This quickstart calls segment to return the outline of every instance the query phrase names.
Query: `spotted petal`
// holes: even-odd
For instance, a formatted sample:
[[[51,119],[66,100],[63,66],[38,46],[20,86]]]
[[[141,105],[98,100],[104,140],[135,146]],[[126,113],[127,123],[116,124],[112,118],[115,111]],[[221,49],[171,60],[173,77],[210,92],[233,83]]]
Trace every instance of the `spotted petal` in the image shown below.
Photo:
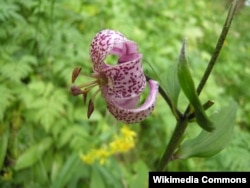
[[[127,57],[131,56],[129,54],[139,53],[138,52],[138,48],[135,42],[131,41],[130,41],[124,36],[120,33],[116,31],[105,29],[107,30],[103,30],[96,34],[96,35],[93,39],[90,48],[90,53],[91,59],[93,63],[93,67],[94,71],[99,72],[103,69],[109,66],[110,65],[105,64],[104,59],[105,61],[106,56],[111,54],[116,55],[120,58],[121,57]],[[123,61],[121,61],[117,63],[121,63]]]
[[[100,72],[108,78],[108,84],[101,86],[102,93],[104,97],[107,101],[111,100],[119,100],[133,98],[140,95],[141,93],[144,89],[146,85],[146,80],[143,71],[141,63],[142,56],[141,54],[137,54],[137,58],[133,60],[116,65],[103,70],[104,71]]]
[[[154,108],[155,103],[158,92],[158,82],[151,80],[149,80],[150,93],[147,99],[144,103],[143,105],[138,108],[128,109],[123,107],[112,101],[107,102],[107,106],[111,114],[118,120],[123,121],[126,123],[135,123],[140,122],[150,115],[152,112]]]
[[[102,30],[96,35],[92,41],[90,49],[90,53],[93,66],[94,73],[98,79],[99,78],[98,82],[102,94],[106,101],[109,111],[119,120],[129,123],[133,123],[141,121],[147,117],[153,110],[158,90],[158,83],[154,80],[149,81],[150,93],[149,97],[141,107],[137,107],[140,97],[146,86],[146,80],[141,63],[142,55],[138,52],[138,48],[136,43],[128,39],[119,32],[111,30]],[[116,65],[110,65],[104,62],[108,55],[116,55],[118,56]]]

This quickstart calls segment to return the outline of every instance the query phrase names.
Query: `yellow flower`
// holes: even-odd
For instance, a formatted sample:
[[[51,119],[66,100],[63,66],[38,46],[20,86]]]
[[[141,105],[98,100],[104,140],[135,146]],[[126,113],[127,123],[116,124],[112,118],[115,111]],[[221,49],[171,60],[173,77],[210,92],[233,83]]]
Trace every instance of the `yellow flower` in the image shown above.
[[[98,156],[98,160],[100,164],[104,164],[106,161],[106,160],[111,154],[108,150],[104,148],[100,148],[100,149],[96,151],[96,155]]]
[[[106,150],[108,149],[102,148],[98,149],[94,149],[90,151],[85,155],[82,154],[80,157],[83,162],[87,164],[92,164],[96,161],[97,161],[101,164],[104,164],[106,160],[107,156],[108,158],[110,154],[110,152]]]
[[[136,133],[127,126],[123,126],[121,129],[121,134],[119,135],[115,135],[114,140],[110,142],[107,146],[104,146],[98,149],[94,149],[90,150],[87,154],[83,155],[83,153],[80,157],[83,162],[87,164],[92,164],[96,161],[100,163],[100,164],[104,164],[109,156],[119,153],[123,153],[127,152],[135,146],[135,141]]]
[[[136,133],[133,131],[127,126],[123,126],[121,129],[121,134],[122,132],[123,137],[128,138],[132,138],[136,137]]]
[[[96,157],[95,154],[94,150],[89,151],[86,155],[85,153],[85,155],[81,154],[80,157],[83,162],[87,164],[93,164],[95,160]]]
[[[117,137],[116,139],[109,144],[109,147],[112,153],[123,153],[128,151],[133,148],[135,144],[135,140],[133,138]]]

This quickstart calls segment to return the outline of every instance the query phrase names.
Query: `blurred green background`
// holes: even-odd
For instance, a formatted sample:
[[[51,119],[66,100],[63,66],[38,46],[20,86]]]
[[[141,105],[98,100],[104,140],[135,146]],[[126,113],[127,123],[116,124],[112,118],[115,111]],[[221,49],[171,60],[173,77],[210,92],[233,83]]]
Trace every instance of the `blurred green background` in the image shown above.
[[[131,129],[137,133],[135,147],[129,152],[109,157],[105,164],[96,163],[89,165],[80,160],[79,153],[86,153],[92,149],[106,145],[123,124],[117,121],[107,113],[103,99],[98,95],[95,102],[95,110],[90,120],[86,115],[87,108],[83,104],[81,97],[72,97],[68,91],[71,84],[71,71],[78,66],[82,67],[82,72],[89,74],[92,70],[89,54],[89,46],[94,35],[102,29],[106,28],[118,30],[128,38],[137,42],[144,59],[143,66],[146,74],[153,75],[153,71],[146,61],[159,73],[166,71],[170,65],[177,62],[178,56],[183,39],[187,38],[187,54],[196,84],[198,83],[211,56],[226,17],[230,0],[198,0],[148,0],[144,1],[134,0],[56,0],[0,0],[0,7],[0,187],[30,187],[34,188],[47,187],[60,187],[121,188],[147,187],[147,173],[154,168],[155,164],[162,154],[175,126],[175,120],[164,100],[159,95],[155,109],[152,115],[139,124],[131,125]],[[168,171],[250,171],[250,89],[249,84],[250,64],[250,26],[249,22],[250,8],[241,1],[241,5],[238,9],[220,56],[213,72],[201,95],[203,101],[212,100],[216,103],[209,111],[214,111],[227,104],[233,99],[237,102],[239,106],[235,128],[235,135],[229,145],[221,152],[210,158],[192,158],[184,160],[176,160],[168,166]],[[191,138],[199,131],[199,127],[189,126],[185,136]],[[179,104],[180,110],[184,110],[188,103],[181,94]]]

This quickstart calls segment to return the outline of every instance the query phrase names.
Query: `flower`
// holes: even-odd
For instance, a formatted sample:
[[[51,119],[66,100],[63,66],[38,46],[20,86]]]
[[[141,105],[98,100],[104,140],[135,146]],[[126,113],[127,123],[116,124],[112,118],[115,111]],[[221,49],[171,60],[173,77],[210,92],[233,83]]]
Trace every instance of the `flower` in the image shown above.
[[[90,54],[93,65],[93,74],[88,77],[95,79],[93,81],[77,86],[73,85],[71,88],[71,94],[76,95],[82,94],[85,100],[90,89],[98,85],[99,89],[95,92],[89,101],[88,110],[88,119],[94,110],[94,98],[100,91],[106,102],[109,112],[118,120],[128,123],[136,123],[141,121],[150,115],[153,110],[158,92],[158,82],[153,80],[149,80],[148,84],[150,88],[150,92],[146,101],[139,107],[137,106],[139,102],[140,96],[144,90],[147,84],[145,76],[142,67],[141,61],[143,55],[138,52],[137,44],[133,41],[129,40],[123,35],[117,31],[105,29],[96,34],[90,46]],[[118,56],[117,65],[110,65],[104,62],[108,55],[114,55]],[[75,68],[72,74],[72,82],[74,83],[79,74],[80,74],[81,68]]]
[[[136,133],[127,126],[123,126],[120,131],[121,132],[120,136],[116,136],[114,140],[113,141],[109,143],[109,147],[111,151],[111,153],[124,153],[128,151],[133,148],[134,148],[135,144]]]
[[[106,145],[104,145],[100,148],[92,149],[85,154],[80,154],[80,159],[85,163],[91,165],[89,164],[94,164],[95,162],[99,162],[99,164],[103,165],[109,157],[113,155],[120,154],[128,152],[135,147],[136,138],[137,134],[130,127],[126,125],[124,125],[120,130],[119,134],[114,135],[113,140]]]
[[[86,154],[85,155],[81,154],[80,157],[83,162],[87,164],[92,164],[96,161],[97,161],[101,164],[104,164],[106,160],[112,153],[110,152],[105,148],[101,148],[99,149],[95,149],[91,150]]]

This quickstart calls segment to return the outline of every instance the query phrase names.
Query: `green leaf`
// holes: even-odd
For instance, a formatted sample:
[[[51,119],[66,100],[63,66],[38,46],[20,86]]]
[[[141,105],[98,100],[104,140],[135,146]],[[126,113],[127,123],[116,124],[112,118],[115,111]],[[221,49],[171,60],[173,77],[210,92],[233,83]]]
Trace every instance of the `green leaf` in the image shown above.
[[[40,123],[44,127],[46,131],[49,131],[53,125],[56,120],[57,119],[61,117],[66,114],[66,110],[65,107],[68,103],[67,102],[67,93],[66,89],[56,88],[57,87],[50,82],[46,83],[39,81],[34,81],[34,82],[29,83],[27,92],[22,92],[20,95],[21,99],[22,99],[29,110],[33,111],[34,115],[33,119],[37,121],[36,122]]]
[[[75,177],[75,172],[78,167],[81,167],[81,162],[78,155],[75,153],[74,153],[70,155],[59,173],[57,175],[51,186],[51,188],[58,188],[67,187],[67,184],[74,175]]]
[[[178,78],[181,88],[185,95],[186,96],[193,107],[194,108],[197,122],[200,127],[210,132],[214,130],[214,126],[207,116],[200,101],[199,97],[196,91],[194,82],[192,78],[191,73],[189,69],[187,60],[185,54],[185,40],[184,42],[181,51],[179,59],[177,75],[178,75]]]
[[[4,77],[14,82],[18,82],[22,79],[29,75],[33,70],[32,69],[32,65],[35,65],[37,62],[36,58],[32,56],[25,55],[20,58],[9,58],[2,66],[0,71]]]
[[[0,121],[3,120],[6,108],[9,106],[14,98],[14,97],[11,90],[4,86],[0,85],[0,91],[1,95],[0,100],[0,107],[1,105],[0,112]]]
[[[69,126],[64,128],[64,131],[61,131],[61,133],[58,137],[57,143],[56,143],[58,148],[61,148],[67,146],[67,145],[70,146],[75,149],[81,149],[85,147],[88,142],[89,136],[86,131],[86,130],[83,129],[83,127],[77,126]],[[55,125],[58,126],[59,128],[59,125]]]
[[[92,168],[91,177],[90,184],[90,188],[105,188],[105,183],[101,173],[100,172],[98,168],[95,167],[97,166],[93,166]]]
[[[41,160],[42,156],[51,146],[53,141],[52,142],[52,138],[48,137],[46,138],[45,138],[37,144],[33,145],[28,149],[17,159],[15,167],[15,170],[19,170],[30,167],[31,166],[40,160]]]
[[[4,22],[12,18],[13,19],[19,20],[18,21],[23,20],[22,16],[19,14],[18,15],[19,8],[18,6],[14,4],[7,1],[2,1],[0,4],[0,12],[1,12],[0,16],[0,20]]]
[[[177,106],[178,99],[180,91],[180,86],[177,75],[177,67],[178,63],[177,65],[176,63],[169,66],[166,72],[165,72],[160,75],[160,79],[161,85],[168,95],[174,105]]]
[[[7,150],[9,135],[9,128],[6,126],[2,124],[2,126],[0,123],[0,169],[2,169],[2,168],[6,154]]]
[[[95,166],[98,171],[100,175],[100,176],[105,183],[105,187],[120,188],[124,187],[121,180],[123,178],[123,174],[121,174],[120,164],[118,163],[114,160],[111,161],[113,162],[108,164],[112,166],[97,165],[99,164],[95,165]]]
[[[214,124],[216,128],[213,132],[209,132],[202,130],[200,134],[195,138],[191,140],[188,140],[183,143],[178,150],[175,155],[176,158],[180,158],[199,157],[208,157],[213,155],[219,152],[227,146],[232,139],[233,135],[233,131],[235,123],[236,113],[237,109],[237,105],[234,101],[228,106],[223,108],[218,112],[213,114],[210,118]]]
[[[138,160],[134,165],[134,169],[135,173],[133,174],[129,183],[129,187],[131,188],[146,187],[147,187],[148,182],[147,181],[148,172],[149,170],[147,166],[144,161],[140,160]]]

